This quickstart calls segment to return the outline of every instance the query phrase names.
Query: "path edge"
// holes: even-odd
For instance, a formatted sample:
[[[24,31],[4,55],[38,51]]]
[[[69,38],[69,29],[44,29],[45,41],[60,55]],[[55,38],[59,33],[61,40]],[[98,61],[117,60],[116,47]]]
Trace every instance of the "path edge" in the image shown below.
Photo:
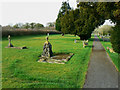
[[[87,79],[87,75],[88,75],[88,68],[89,68],[90,62],[92,60],[90,59],[92,55],[93,50],[94,46],[92,47],[91,54],[90,54],[89,62],[88,62],[88,67],[85,75],[85,80],[82,88],[84,88],[84,85],[85,85]],[[94,38],[94,40],[93,40],[94,43],[95,38]],[[95,37],[95,34],[94,37]],[[93,44],[92,45],[93,45]]]
[[[101,41],[100,42],[104,49],[109,59],[109,62],[110,60],[118,73],[119,71],[119,70],[114,63],[110,57],[110,56],[101,42]],[[98,36],[97,35],[97,37],[98,37]],[[98,39],[100,40],[99,38]]]
[[[107,55],[109,59],[109,61],[111,61],[117,72],[119,72],[118,68],[116,66],[110,57],[110,56],[107,52],[105,48],[102,44],[101,42],[100,42],[103,47],[104,48]]]

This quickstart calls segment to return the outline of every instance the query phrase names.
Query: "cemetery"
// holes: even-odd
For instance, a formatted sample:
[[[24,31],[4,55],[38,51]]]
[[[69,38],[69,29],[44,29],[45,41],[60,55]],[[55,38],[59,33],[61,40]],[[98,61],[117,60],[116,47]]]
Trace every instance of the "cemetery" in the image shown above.
[[[19,37],[11,36],[12,44],[16,45],[16,47],[19,47],[23,45],[27,46],[28,49],[26,49],[20,50],[22,49],[5,48],[8,44],[8,40],[7,38],[3,38],[2,45],[2,50],[3,55],[2,57],[3,61],[2,65],[3,71],[2,76],[3,74],[2,80],[3,78],[3,88],[7,87],[23,88],[27,88],[27,87],[31,88],[35,88],[54,87],[61,88],[61,87],[65,88],[70,87],[82,87],[84,83],[84,80],[88,66],[89,58],[90,60],[90,55],[92,48],[93,47],[89,47],[83,48],[83,43],[81,39],[78,43],[74,43],[75,38],[76,39],[79,39],[79,37],[74,37],[76,36],[67,34],[63,36],[62,36],[60,34],[56,35],[49,35],[49,41],[52,46],[53,57],[51,58],[56,59],[62,59],[64,60],[60,62],[65,64],[51,63],[46,63],[38,62],[38,61],[43,53],[43,48],[44,44],[46,41],[46,35],[42,35],[28,36]],[[89,45],[92,45],[93,41],[92,43],[93,36],[90,40],[89,38]],[[55,62],[59,62],[59,60],[58,60]],[[76,77],[77,79],[78,77],[77,82],[76,81]],[[63,56],[64,53],[64,58]],[[32,83],[27,83],[30,82]],[[79,84],[76,83],[78,83],[79,81]],[[68,58],[68,62],[67,60]],[[11,82],[12,80],[12,84]]]
[[[95,88],[93,89],[101,88],[105,88],[111,89],[109,88],[118,89],[119,87],[119,83],[118,77],[120,77],[119,73],[120,71],[120,62],[119,64],[120,56],[120,24],[119,11],[120,2],[93,2],[80,2],[77,0],[76,3],[77,8],[70,7],[69,0],[63,1],[58,13],[56,16],[53,15],[50,18],[50,14],[52,14],[51,10],[54,12],[50,7],[45,11],[43,7],[41,11],[38,7],[43,5],[39,3],[31,3],[33,4],[27,3],[30,5],[36,5],[30,9],[29,5],[28,10],[32,11],[30,15],[26,17],[30,16],[27,22],[21,23],[10,24],[4,26],[0,25],[0,31],[2,39],[0,40],[1,46],[0,46],[2,54],[0,65],[2,72],[0,72],[0,82],[2,81],[2,89],[13,88],[17,89],[26,88],[31,89],[35,88],[39,89],[66,88],[74,88],[72,89],[81,88]],[[32,15],[34,11],[39,11],[38,16],[40,17],[35,20],[35,16]],[[18,3],[25,8],[26,8],[28,4],[24,3],[26,7],[22,3]],[[26,16],[29,12],[24,9],[19,11],[24,11]],[[46,26],[40,24],[47,20]],[[52,17],[53,16],[55,21],[53,22],[50,20]],[[4,3],[2,6],[6,7],[8,5]],[[34,17],[32,21],[30,22],[31,17]],[[49,5],[53,6],[53,2]],[[15,8],[22,9],[17,7],[16,4]],[[37,20],[41,20],[41,22],[37,22]],[[18,18],[22,17],[22,15],[18,17],[16,16]],[[48,10],[50,12],[48,15]],[[42,17],[44,19],[42,22]],[[48,8],[48,4],[46,4]],[[52,22],[48,22],[49,20]],[[56,8],[56,6],[53,7]],[[25,19],[26,18],[20,18]],[[0,87],[1,90],[1,84]]]
[[[49,37],[47,33],[47,36],[45,35],[30,36],[16,37],[12,36],[9,40],[9,41],[12,40],[11,44],[9,42],[9,45],[15,45],[18,47],[24,45],[28,47],[30,49],[23,49],[23,50],[11,48],[5,48],[8,43],[8,38],[3,38],[3,47],[2,45],[3,53],[3,64],[2,62],[3,68],[3,87],[14,87],[21,88],[21,87],[25,88],[27,87],[32,88],[57,87],[61,88],[62,86],[61,82],[64,84],[63,87],[83,87],[83,86],[85,82],[84,78],[86,77],[86,74],[90,57],[91,52],[93,47],[88,47],[93,45],[93,41],[94,35],[88,40],[80,40],[76,43],[74,42],[80,38],[73,35],[66,34],[63,36],[59,35],[61,34],[55,35],[49,35]],[[108,47],[111,47],[109,42],[101,41],[103,45],[115,64],[117,69],[119,70],[118,64],[116,60],[117,59],[117,55],[118,54],[109,52]],[[77,77],[79,81],[81,83],[76,86],[77,82],[76,83],[76,79]],[[39,83],[35,84],[36,81],[40,81]],[[23,84],[20,79],[24,80]],[[8,82],[12,80],[12,83]],[[5,79],[5,77],[9,77],[8,76],[10,77]],[[30,84],[27,83],[29,80]],[[99,39],[102,39],[99,37],[98,35]],[[76,73],[80,73],[79,75]],[[8,73],[7,74],[7,75],[4,74]],[[21,43],[18,42],[20,41]],[[85,47],[84,45],[85,42]],[[21,82],[21,83],[17,83],[20,82]],[[57,83],[52,83],[55,82]]]

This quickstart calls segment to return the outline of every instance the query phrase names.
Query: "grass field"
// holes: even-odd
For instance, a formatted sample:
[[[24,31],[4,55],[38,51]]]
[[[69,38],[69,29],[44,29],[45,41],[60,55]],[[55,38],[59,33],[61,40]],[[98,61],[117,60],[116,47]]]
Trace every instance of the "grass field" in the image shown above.
[[[90,57],[90,56],[92,49],[91,45],[93,44],[93,39],[92,37],[89,41],[89,47],[83,48],[81,39],[80,41],[79,38],[80,37],[76,37],[73,35],[67,35],[63,36],[59,35],[50,35],[49,40],[52,45],[52,49],[54,53],[74,53],[74,56],[65,64],[58,64],[42,63],[38,63],[37,61],[42,53],[42,49],[45,41],[45,35],[32,35],[34,36],[11,37],[12,40],[12,44],[17,47],[23,46],[27,46],[29,48],[27,49],[19,50],[21,49],[4,48],[8,45],[8,41],[7,38],[3,38],[2,43],[2,88],[82,88],[85,81],[85,77],[87,70]],[[74,43],[75,38],[76,39],[79,41],[76,43]]]
[[[119,72],[120,70],[120,63],[117,62],[119,61],[118,54],[116,53],[111,53],[109,52],[111,51],[107,50],[107,47],[112,48],[112,45],[110,41],[102,41],[102,40],[99,36],[99,39],[101,42],[103,46],[112,60],[116,67]]]

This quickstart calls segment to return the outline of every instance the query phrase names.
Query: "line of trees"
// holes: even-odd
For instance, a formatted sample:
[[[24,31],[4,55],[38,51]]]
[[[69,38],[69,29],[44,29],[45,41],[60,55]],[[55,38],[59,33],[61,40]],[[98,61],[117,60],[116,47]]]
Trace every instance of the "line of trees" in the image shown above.
[[[91,33],[93,32],[95,28],[103,24],[105,20],[111,19],[112,22],[116,23],[115,27],[113,27],[113,31],[111,33],[111,41],[113,49],[118,53],[120,53],[120,29],[120,1],[118,2],[79,2],[77,5],[77,9],[73,10],[70,6],[68,1],[67,3],[66,1],[62,3],[62,6],[59,11],[58,16],[56,20],[56,30],[62,31],[64,33],[69,33],[74,34],[79,36],[81,40],[87,39],[91,37]]]
[[[46,24],[46,28],[43,24],[37,23],[31,22],[33,23],[24,23],[26,24],[21,23],[17,23],[13,25],[0,26],[5,30],[6,29],[7,30],[20,29],[33,29],[31,30],[36,29],[34,30],[39,29],[51,29],[49,30],[53,29],[52,30],[54,29],[55,31],[55,22],[49,22]]]
[[[12,27],[17,29],[21,28],[28,29],[35,29],[33,28],[38,29],[45,27],[44,26],[44,25],[39,23],[35,23],[31,22],[33,23],[29,23],[21,24],[23,23],[18,23],[10,27]]]

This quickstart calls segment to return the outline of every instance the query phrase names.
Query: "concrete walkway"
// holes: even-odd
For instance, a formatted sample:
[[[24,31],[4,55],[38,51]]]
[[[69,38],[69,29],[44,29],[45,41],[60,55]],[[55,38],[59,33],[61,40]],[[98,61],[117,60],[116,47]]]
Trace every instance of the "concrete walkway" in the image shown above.
[[[106,52],[100,42],[97,36],[96,35],[93,43],[93,45],[94,45],[90,60],[90,61],[88,69],[88,73],[87,74],[85,83],[84,88],[118,88],[118,73],[115,68]]]

